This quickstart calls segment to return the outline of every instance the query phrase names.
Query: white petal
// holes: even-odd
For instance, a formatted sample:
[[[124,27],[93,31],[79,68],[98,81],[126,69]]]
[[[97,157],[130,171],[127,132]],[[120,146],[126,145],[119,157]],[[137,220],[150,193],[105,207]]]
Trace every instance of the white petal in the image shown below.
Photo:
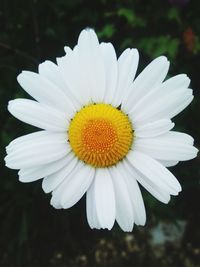
[[[176,104],[178,105],[174,108],[174,106],[170,113],[169,116],[171,118],[175,117],[178,114],[188,106],[192,101],[194,97],[192,94],[192,89],[189,94],[189,96],[185,96],[182,101],[178,101],[180,102]]]
[[[144,188],[157,199],[163,203],[167,204],[170,200],[170,194],[164,190],[162,189],[156,184],[150,180],[145,176],[143,175],[139,172],[132,166],[131,166],[129,162],[125,160],[124,163],[126,168],[129,172]]]
[[[57,86],[49,80],[43,76],[39,75],[39,74],[27,71],[23,71],[22,73],[18,75],[17,79],[19,83],[26,92],[38,101],[44,104],[50,105],[50,106],[62,111],[66,114],[71,117],[74,113],[74,108],[72,105],[70,100],[62,90]]]
[[[118,168],[119,170],[119,164],[117,167],[113,167],[109,169],[111,175],[114,188],[115,195],[116,209],[116,219],[119,225],[123,231],[128,231],[128,232],[132,231],[134,223],[134,217],[131,200],[130,197],[127,185],[123,176],[119,173]]]
[[[178,114],[181,111],[191,102],[193,98],[192,91],[191,89],[184,89],[180,88],[168,94],[163,94],[163,97],[156,97],[156,94],[153,101],[153,99],[152,98],[151,105],[145,106],[145,108],[135,111],[134,110],[129,113],[129,115],[131,118],[135,123],[140,122],[147,122],[161,119],[166,118],[171,118]]]
[[[70,54],[72,50],[69,46],[65,46],[64,48],[64,52],[65,50],[66,55]]]
[[[24,122],[37,127],[40,128],[51,131],[67,131],[67,129],[69,122],[65,114],[53,108],[48,107],[50,106],[43,105],[35,101],[30,100],[26,99],[18,99],[10,101],[9,102],[8,109],[11,114],[20,120]]]
[[[164,82],[165,86],[166,89],[168,86],[168,90],[174,91],[175,89],[180,88],[188,88],[189,84],[190,84],[190,80],[186,74],[181,74],[174,76]]]
[[[134,135],[138,137],[144,137],[142,138],[149,137],[153,137],[161,135],[167,132],[173,128],[174,127],[174,123],[170,122],[172,121],[168,119],[164,119],[160,120],[144,124],[134,124],[134,131],[135,131]]]
[[[11,153],[10,152],[21,147],[21,143],[22,144],[32,141],[31,142],[41,138],[41,137],[44,138],[47,136],[48,138],[49,132],[45,131],[39,131],[37,132],[36,132],[22,136],[19,137],[10,142],[10,143],[6,148],[7,153]]]
[[[103,58],[105,73],[105,89],[104,102],[108,104],[111,104],[115,94],[117,82],[117,76],[118,72],[117,59],[114,47],[113,46],[111,43],[101,43],[100,46],[101,53]]]
[[[97,217],[96,204],[95,206],[94,183],[93,181],[91,185],[88,189],[86,195],[86,205],[87,219],[88,223],[92,230],[93,229],[95,228],[100,230],[101,226]]]
[[[65,134],[57,133],[47,133],[49,134],[37,138],[33,141],[27,141],[21,144],[21,146],[17,146],[14,150],[14,147],[11,152],[5,157],[6,165],[10,168],[17,169],[33,167],[39,165],[39,166],[48,163],[53,162],[64,157],[64,156],[68,154],[71,149],[65,137]]]
[[[178,161],[167,161],[161,160],[163,161],[159,160],[160,163],[166,167],[171,167],[176,165],[180,162]]]
[[[56,64],[48,60],[46,60],[46,61],[40,64],[39,63],[39,68],[38,70],[40,75],[41,75],[50,81],[54,84],[64,92],[68,95],[68,89],[65,83],[64,79],[63,79],[58,67]]]
[[[157,185],[157,186],[161,188],[161,190],[165,191],[172,195],[176,195],[181,191],[181,187],[179,183],[172,173],[169,171],[163,166],[158,162],[150,157],[142,153],[134,151],[135,152],[131,151],[127,156],[128,159],[131,164],[143,175],[153,183]]]
[[[51,204],[55,207],[60,205],[62,208],[66,209],[71,207],[79,201],[85,193],[89,187],[92,182],[94,175],[95,169],[83,164],[79,162],[79,163],[73,171],[65,179],[53,192],[53,196],[51,200]]]
[[[52,197],[50,203],[54,208],[59,209],[63,208],[63,206],[61,204],[61,198],[62,196],[65,192],[65,187],[63,186],[64,182],[66,184],[71,178],[73,174],[74,176],[75,178],[75,176],[80,170],[83,166],[83,162],[82,161],[78,161],[78,162],[74,169],[70,175],[68,175],[65,179],[52,193]]]
[[[124,160],[123,162],[118,164],[119,167],[118,170],[121,174],[125,180],[129,193],[130,198],[132,203],[133,211],[135,222],[138,225],[144,225],[146,221],[146,213],[144,204],[141,192],[133,172],[130,172],[130,168],[127,168],[127,167]]]
[[[100,224],[103,229],[106,228],[110,230],[113,226],[114,224],[116,211],[115,202],[115,198],[113,184],[108,170],[106,169],[101,169],[101,168],[96,170],[95,178],[94,182],[95,202],[98,220]]]
[[[105,75],[104,64],[99,45],[97,37],[94,31],[90,29],[82,31],[79,37],[77,46],[75,48],[72,52],[68,52],[67,56],[64,57],[58,60],[58,64],[63,75],[63,77],[71,92],[80,104],[86,105],[92,101],[97,102],[102,102],[105,92]]]
[[[170,132],[163,135],[155,137],[156,138],[136,138],[134,144],[134,150],[143,152],[143,153],[147,154],[152,157],[159,160],[170,161],[183,161],[191,159],[195,157],[196,157],[198,151],[195,147],[191,146],[193,145],[193,138],[185,134],[173,132]]]
[[[117,86],[114,98],[112,102],[113,106],[118,106],[121,104],[123,99],[126,94],[129,94],[130,89],[129,88],[135,77],[136,72],[137,70],[139,59],[139,54],[137,50],[138,49],[131,49],[127,48],[121,55],[118,60],[118,79]]]
[[[42,187],[45,193],[48,193],[56,189],[57,186],[72,172],[76,165],[78,161],[77,157],[74,157],[73,153],[68,160],[67,164],[61,169],[45,177],[42,182]]]
[[[187,144],[192,145],[194,144],[194,140],[193,137],[185,133],[173,131],[170,131],[170,132],[164,135],[163,134],[163,138],[167,138],[169,140],[176,142],[182,142]]]
[[[99,43],[98,38],[94,30],[90,28],[85,28],[87,29],[82,30],[78,38],[78,46],[85,46],[83,45],[87,46],[83,49],[88,49],[87,45],[89,41],[89,45],[92,47],[96,47]]]
[[[123,101],[122,105],[122,109],[126,111],[127,112],[129,112],[135,104],[136,103],[145,95],[151,90],[155,87],[162,83],[166,76],[169,68],[169,62],[168,62],[166,57],[162,56],[161,56],[152,61],[138,76],[133,83],[129,91],[129,94],[126,95]]]
[[[61,144],[66,143],[67,139],[67,134],[65,133],[61,133],[45,131],[40,131],[36,132],[19,137],[13,140],[7,147],[7,151],[9,155],[10,155],[16,152],[16,151],[20,151],[24,149],[27,145],[28,149],[32,144],[49,143],[59,143]]]
[[[64,167],[64,166],[68,165],[74,156],[73,153],[69,153],[69,154],[62,158],[54,162],[49,163],[41,166],[30,168],[24,168],[19,171],[19,180],[22,182],[31,182],[45,177],[58,171]]]
[[[173,77],[169,79],[162,83],[160,83],[152,89],[147,92],[141,99],[137,102],[132,103],[132,107],[129,112],[133,113],[135,117],[139,113],[145,108],[151,107],[155,103],[155,99],[160,101],[160,99],[166,99],[166,98],[169,94],[173,93],[177,90],[181,89],[181,91],[185,91],[187,88],[190,82],[190,80],[186,75],[182,74]]]
[[[77,54],[79,65],[81,69],[82,75],[85,77],[82,81],[82,87],[88,87],[90,92],[91,99],[95,102],[102,102],[104,97],[105,91],[105,75],[104,64],[99,44],[98,39],[94,30],[90,29],[86,29],[81,32],[78,41],[77,50]]]
[[[86,105],[91,99],[90,100],[90,95],[89,88],[82,85],[82,80],[83,82],[84,77],[82,74],[82,72],[78,63],[77,54],[75,51],[70,51],[72,52],[67,54],[69,55],[59,58],[57,58],[57,62],[59,69],[66,84],[69,89],[70,94],[70,98],[76,102],[73,102],[74,105],[78,105],[76,107],[78,110],[82,105]]]
[[[74,111],[75,114],[75,111],[80,109],[81,107],[80,105],[73,96],[73,95],[70,91],[66,83],[64,77],[63,79],[62,73],[57,65],[50,61],[45,61],[39,65],[39,74],[40,74],[44,77],[50,81],[62,90],[66,95],[69,100],[71,100],[69,104],[71,109],[73,109],[73,112],[68,112],[68,116],[72,117]],[[65,46],[66,54],[71,53],[72,50],[68,47],[68,50]],[[65,77],[67,74],[68,73],[65,73]]]

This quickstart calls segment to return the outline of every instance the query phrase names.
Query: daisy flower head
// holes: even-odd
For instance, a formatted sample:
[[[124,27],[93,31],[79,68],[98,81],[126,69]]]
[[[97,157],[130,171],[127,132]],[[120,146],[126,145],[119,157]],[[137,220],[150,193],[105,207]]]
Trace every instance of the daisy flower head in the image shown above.
[[[176,195],[182,190],[178,181],[166,167],[174,166],[180,161],[184,161],[196,157],[198,151],[193,145],[193,138],[187,134],[173,131],[174,123],[170,120],[189,105],[193,98],[192,90],[188,88],[190,80],[184,73],[165,80],[169,67],[169,63],[166,57],[161,56],[153,60],[135,79],[139,58],[137,49],[127,49],[117,58],[114,47],[111,43],[99,43],[96,33],[91,29],[86,29],[80,33],[77,45],[72,49],[65,47],[65,56],[57,59],[57,65],[48,60],[39,65],[38,73],[23,71],[17,79],[22,88],[36,100],[16,99],[9,102],[8,107],[9,112],[18,119],[43,130],[20,137],[11,142],[7,147],[6,166],[13,169],[19,169],[19,181],[24,182],[31,182],[43,178],[42,185],[44,192],[52,194],[51,205],[58,209],[66,209],[71,207],[79,201],[86,192],[86,205],[87,219],[91,228],[104,228],[111,229],[116,221],[124,231],[132,231],[134,223],[138,225],[144,225],[146,220],[145,209],[139,183],[156,198],[163,203],[168,203],[171,195]]]

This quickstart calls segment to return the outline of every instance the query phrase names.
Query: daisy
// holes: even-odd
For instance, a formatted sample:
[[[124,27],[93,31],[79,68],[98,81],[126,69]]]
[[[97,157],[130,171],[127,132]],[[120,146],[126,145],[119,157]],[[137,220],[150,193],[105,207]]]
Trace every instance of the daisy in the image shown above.
[[[17,79],[22,88],[36,100],[21,99],[11,100],[8,105],[9,112],[18,119],[43,130],[17,138],[7,146],[6,166],[13,169],[19,169],[19,181],[24,182],[32,182],[43,178],[42,185],[44,192],[52,194],[51,205],[58,209],[66,209],[71,207],[79,201],[86,192],[86,203],[87,219],[91,228],[104,228],[111,229],[116,221],[124,231],[132,231],[134,223],[138,225],[145,225],[146,215],[142,196],[138,182],[156,198],[163,203],[168,203],[171,195],[177,195],[181,190],[181,186],[175,177],[166,167],[174,166],[180,161],[184,161],[196,157],[198,151],[193,145],[193,138],[187,134],[173,131],[174,123],[170,120],[189,105],[193,98],[192,90],[188,88],[190,81],[186,74],[181,74],[164,81],[169,68],[169,63],[166,57],[162,56],[155,59],[135,78],[139,59],[139,55],[136,49],[126,49],[117,60],[114,46],[110,43],[100,43],[93,29],[86,29],[81,32],[76,46],[72,49],[65,47],[66,56],[57,59],[57,64],[47,61],[39,65],[38,73],[23,71]]]

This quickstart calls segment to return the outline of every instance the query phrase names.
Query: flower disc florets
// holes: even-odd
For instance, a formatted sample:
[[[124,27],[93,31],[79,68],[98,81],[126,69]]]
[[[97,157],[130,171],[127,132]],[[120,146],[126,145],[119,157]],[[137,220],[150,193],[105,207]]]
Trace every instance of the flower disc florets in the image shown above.
[[[86,163],[91,165],[94,167],[108,167],[113,165],[123,159],[130,149],[133,139],[133,131],[131,123],[128,118],[122,111],[107,104],[91,104],[84,107],[78,112],[76,114],[72,120],[69,127],[69,141],[72,149],[78,158]]]

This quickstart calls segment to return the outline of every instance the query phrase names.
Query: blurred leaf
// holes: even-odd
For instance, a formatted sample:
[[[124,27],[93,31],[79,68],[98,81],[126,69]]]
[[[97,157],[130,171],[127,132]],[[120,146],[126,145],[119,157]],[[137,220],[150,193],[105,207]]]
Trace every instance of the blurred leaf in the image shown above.
[[[123,8],[122,8],[117,11],[117,15],[120,17],[124,17],[128,23],[129,24],[132,26],[137,26],[144,27],[146,24],[145,20],[142,18],[136,15],[136,14],[133,9]]]
[[[160,36],[158,37],[154,37],[144,38],[140,41],[139,42],[139,47],[145,51],[145,53],[151,57],[156,57],[164,54],[168,56],[172,59],[174,59],[176,56],[178,52],[178,49],[180,41],[176,38],[173,38],[169,36]]]
[[[175,7],[173,7],[169,9],[168,14],[168,18],[169,20],[173,20],[180,24],[181,22],[180,11],[181,10]]]
[[[102,29],[103,30],[98,31],[98,34],[99,38],[103,38],[103,37],[107,38],[111,38],[114,34],[115,33],[115,29],[113,24],[109,24],[105,25]]]
[[[196,54],[200,53],[200,41],[199,36],[195,36],[195,44],[193,49],[193,53]]]
[[[133,24],[135,20],[135,15],[133,11],[133,10],[125,8],[121,8],[123,9],[119,9],[117,13],[119,17],[120,16],[124,17],[127,21],[128,23]]]

